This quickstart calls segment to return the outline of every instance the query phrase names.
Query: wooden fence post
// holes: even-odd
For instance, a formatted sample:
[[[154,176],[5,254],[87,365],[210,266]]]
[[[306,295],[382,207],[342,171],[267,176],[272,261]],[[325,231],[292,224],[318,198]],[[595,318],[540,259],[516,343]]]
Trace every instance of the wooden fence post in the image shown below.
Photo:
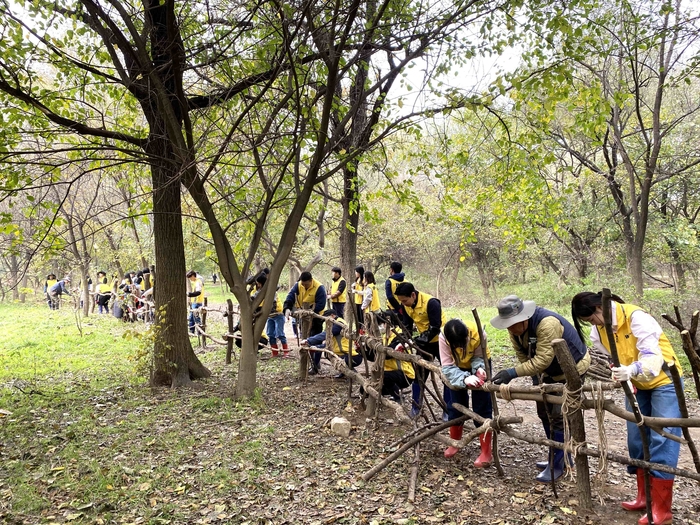
[[[580,405],[582,394],[582,382],[575,363],[565,340],[556,338],[552,343],[559,363],[566,378],[566,386],[570,396],[574,397],[575,409],[566,413],[567,406],[562,407],[563,417],[568,418],[571,438],[578,444],[583,444],[586,440],[583,412]],[[591,510],[592,504],[588,457],[583,454],[576,454],[575,460],[576,470],[576,484],[582,508]]]

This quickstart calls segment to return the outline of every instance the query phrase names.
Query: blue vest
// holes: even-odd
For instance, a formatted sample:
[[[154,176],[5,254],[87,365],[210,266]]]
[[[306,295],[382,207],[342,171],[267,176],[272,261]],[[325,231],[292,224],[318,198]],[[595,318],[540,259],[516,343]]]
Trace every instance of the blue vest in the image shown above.
[[[541,307],[536,307],[534,314],[530,317],[528,325],[528,338],[530,342],[536,343],[536,330],[543,318],[552,316],[559,320],[564,328],[563,337],[576,364],[587,354],[587,348],[581,340],[577,332],[570,322],[560,315],[554,312],[545,309]],[[561,376],[563,372],[556,357],[555,357],[545,371],[550,377]],[[522,349],[530,355],[527,348]],[[534,352],[536,355],[536,348]]]

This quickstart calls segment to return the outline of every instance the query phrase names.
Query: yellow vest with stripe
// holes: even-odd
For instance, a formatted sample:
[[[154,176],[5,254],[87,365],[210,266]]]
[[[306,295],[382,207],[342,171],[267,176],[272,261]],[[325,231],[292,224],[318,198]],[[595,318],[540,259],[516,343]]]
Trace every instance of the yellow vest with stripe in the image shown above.
[[[399,370],[399,362],[402,370],[407,378],[412,380],[415,379],[415,372],[412,363],[406,361],[402,361],[392,358],[387,355],[384,364],[384,371],[387,372]],[[396,335],[393,331],[383,335],[383,342],[385,346],[390,346],[396,336]]]
[[[468,330],[468,337],[469,337],[466,350],[462,348],[451,349],[452,356],[457,367],[464,370],[471,370],[471,362],[481,343],[479,332],[478,334],[476,323],[472,321],[466,321],[465,324]],[[487,344],[486,351],[486,358],[491,358],[491,353]]]
[[[356,281],[354,284],[354,290],[358,292],[362,292],[364,290],[364,286],[361,283]],[[363,295],[361,294],[355,294],[355,304],[361,305],[363,300]]]
[[[338,293],[338,289],[341,282],[346,282],[346,287],[341,294],[337,297],[331,300],[333,304],[334,303],[346,303],[347,291],[347,285],[346,281],[344,277],[341,277],[337,280],[332,282],[331,287],[331,295]]]
[[[367,288],[370,288],[372,291],[372,299],[370,304],[367,310],[370,312],[376,312],[381,310],[380,301],[377,289],[376,288],[376,284],[372,283],[367,285]]]
[[[634,305],[617,303],[616,314],[617,330],[614,334],[620,365],[629,365],[638,360],[639,354],[637,347],[637,339],[631,331],[631,316],[633,312],[642,309]],[[641,390],[649,390],[672,383],[672,378],[662,369],[659,374],[652,381],[641,382],[631,378],[632,383]],[[674,362],[680,375],[682,375],[682,369],[675,353],[666,335],[662,332],[659,341],[659,346],[662,352],[664,362]],[[596,326],[601,342],[609,352],[610,346],[604,327]]]
[[[296,305],[298,308],[302,308],[304,304],[311,303],[314,308],[315,306],[315,297],[318,290],[321,285],[321,283],[315,279],[312,279],[312,286],[307,290],[301,283],[299,280],[297,288],[298,290],[296,301]]]
[[[190,297],[190,302],[194,304],[195,303],[203,303],[204,295],[204,289],[203,280],[200,278],[198,276],[194,282],[192,282],[192,291],[195,291],[197,284],[201,284],[201,291],[199,295],[195,297]]]
[[[417,330],[421,333],[427,331],[430,326],[427,309],[428,301],[434,297],[424,292],[417,292],[417,299],[414,307],[405,306],[406,313],[413,321]],[[445,323],[444,313],[441,308],[441,328]],[[429,342],[437,342],[439,339],[439,333]]]
[[[351,341],[347,338],[343,336],[341,330],[341,334],[334,336],[331,333],[330,343],[328,346],[336,355],[343,356],[348,354],[352,350],[352,356],[357,355],[357,351]],[[344,325],[345,325],[344,319],[338,318],[337,321]]]
[[[390,283],[392,295],[396,298],[396,287],[404,281],[399,281],[395,280],[391,277],[388,278],[388,279]],[[389,301],[387,296],[387,309],[393,310],[394,308]]]

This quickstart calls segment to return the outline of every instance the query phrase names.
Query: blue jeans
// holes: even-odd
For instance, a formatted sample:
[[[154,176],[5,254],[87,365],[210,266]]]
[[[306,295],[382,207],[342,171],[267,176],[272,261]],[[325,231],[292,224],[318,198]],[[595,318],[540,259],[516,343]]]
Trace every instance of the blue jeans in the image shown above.
[[[266,329],[266,333],[268,337],[270,345],[276,345],[278,339],[281,344],[287,344],[287,339],[284,332],[285,319],[284,315],[276,315],[278,316],[271,317],[267,320]]]
[[[681,418],[678,402],[673,383],[649,390],[637,389],[636,397],[639,408],[643,416],[666,418]],[[680,443],[667,439],[649,428],[641,427],[646,434],[650,451],[650,461],[673,467],[677,466],[680,448]],[[627,421],[628,447],[630,457],[634,459],[643,459],[643,450],[640,432],[636,423]],[[674,479],[674,475],[662,472],[651,470],[652,476],[663,479]],[[681,427],[664,427],[664,431],[677,436],[681,436]],[[638,467],[628,466],[628,473],[636,473]],[[632,411],[631,406],[626,402],[627,410]]]
[[[195,334],[195,324],[200,325],[201,323],[201,318],[198,312],[195,316],[195,311],[201,307],[203,303],[190,303],[190,311],[188,327],[189,325],[189,331],[191,334]]]

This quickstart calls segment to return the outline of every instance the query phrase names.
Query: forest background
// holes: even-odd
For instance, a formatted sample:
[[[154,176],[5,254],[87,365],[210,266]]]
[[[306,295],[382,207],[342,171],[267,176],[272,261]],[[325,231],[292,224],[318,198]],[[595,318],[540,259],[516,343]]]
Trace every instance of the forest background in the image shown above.
[[[564,313],[574,292],[606,286],[658,314],[673,303],[692,310],[698,278],[699,163],[698,6],[677,1],[631,2],[397,2],[356,1],[350,5],[253,3],[101,2],[87,0],[60,7],[42,2],[2,4],[0,96],[2,107],[2,294],[7,301],[41,300],[40,288],[49,271],[83,281],[100,269],[120,275],[155,262],[158,287],[153,383],[177,386],[209,374],[197,359],[185,332],[185,269],[193,268],[205,276],[217,273],[239,304],[244,342],[237,394],[252,395],[256,385],[255,344],[264,324],[252,317],[263,298],[267,310],[278,283],[290,284],[305,269],[327,284],[330,266],[340,265],[351,281],[357,264],[385,279],[390,261],[401,260],[410,280],[448,305],[490,305],[512,290]],[[270,283],[256,300],[250,301],[243,280],[265,266],[272,268]]]

